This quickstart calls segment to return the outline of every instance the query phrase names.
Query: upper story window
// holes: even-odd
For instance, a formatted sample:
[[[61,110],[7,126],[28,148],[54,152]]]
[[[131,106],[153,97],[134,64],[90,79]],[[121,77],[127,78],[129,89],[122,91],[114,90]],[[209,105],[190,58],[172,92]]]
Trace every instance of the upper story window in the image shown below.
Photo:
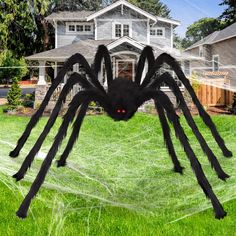
[[[113,27],[113,38],[119,38],[125,36],[131,37],[131,29],[130,24],[127,24],[115,23]]]
[[[150,31],[150,36],[157,37],[165,37],[165,28],[163,27],[154,27],[156,28],[151,28]]]
[[[74,32],[75,30],[75,25],[69,25],[69,30],[70,32]]]
[[[213,55],[212,64],[213,62],[213,71],[219,71],[219,55]]]
[[[66,26],[67,33],[71,33],[86,34],[92,34],[93,32],[93,25],[89,23],[78,23],[72,22],[68,22],[67,21]]]

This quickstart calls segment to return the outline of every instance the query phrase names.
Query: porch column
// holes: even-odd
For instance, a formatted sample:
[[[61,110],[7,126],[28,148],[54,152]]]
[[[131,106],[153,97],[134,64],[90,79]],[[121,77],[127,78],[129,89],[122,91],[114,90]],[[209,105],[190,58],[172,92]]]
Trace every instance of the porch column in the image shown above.
[[[47,92],[48,87],[45,78],[45,67],[46,61],[39,61],[39,76],[37,85],[35,87],[35,97],[34,108],[36,108],[37,109],[42,102]]]
[[[45,85],[47,84],[45,78],[45,67],[46,61],[39,61],[39,79],[37,85]]]

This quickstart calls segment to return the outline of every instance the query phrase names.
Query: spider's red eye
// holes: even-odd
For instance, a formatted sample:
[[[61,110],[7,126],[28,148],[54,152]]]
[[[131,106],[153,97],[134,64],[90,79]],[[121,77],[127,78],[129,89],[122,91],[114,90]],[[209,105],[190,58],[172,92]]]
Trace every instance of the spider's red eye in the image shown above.
[[[117,109],[117,113],[120,113],[122,111],[119,109]]]
[[[127,111],[123,109],[122,108],[122,113],[125,113]]]

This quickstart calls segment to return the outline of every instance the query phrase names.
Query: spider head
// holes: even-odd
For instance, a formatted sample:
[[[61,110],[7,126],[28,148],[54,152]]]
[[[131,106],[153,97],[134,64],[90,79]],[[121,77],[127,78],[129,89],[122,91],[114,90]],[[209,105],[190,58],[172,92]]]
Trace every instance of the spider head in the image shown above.
[[[130,80],[122,78],[115,78],[117,79],[113,80],[110,86],[108,91],[109,107],[107,110],[108,115],[116,121],[124,120],[126,121],[130,119],[135,113],[137,110],[139,106],[140,90],[136,83],[135,83]]]

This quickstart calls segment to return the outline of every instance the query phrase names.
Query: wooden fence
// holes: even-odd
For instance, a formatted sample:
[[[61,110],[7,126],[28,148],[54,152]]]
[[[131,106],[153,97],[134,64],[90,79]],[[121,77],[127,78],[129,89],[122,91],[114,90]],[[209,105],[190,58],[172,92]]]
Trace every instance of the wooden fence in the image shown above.
[[[228,73],[229,72],[207,72],[203,75],[205,76],[204,83],[205,84],[200,84],[200,85],[197,91],[197,95],[202,105],[213,106],[220,106],[231,105],[232,103],[233,97],[233,93],[230,91],[222,88],[229,86],[230,85],[230,81],[231,80],[227,79]]]

